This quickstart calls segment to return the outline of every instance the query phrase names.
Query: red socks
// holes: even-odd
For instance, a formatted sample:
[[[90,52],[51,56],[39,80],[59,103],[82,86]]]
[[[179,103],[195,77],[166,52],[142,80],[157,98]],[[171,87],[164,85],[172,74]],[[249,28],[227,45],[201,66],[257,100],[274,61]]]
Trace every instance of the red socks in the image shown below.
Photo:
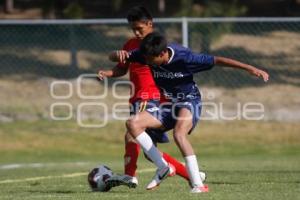
[[[134,142],[127,142],[125,146],[124,165],[125,170],[124,168],[125,174],[126,174],[133,177],[136,176],[137,164],[137,160],[139,155],[140,149],[140,145]],[[176,174],[186,179],[187,180],[189,180],[189,177],[185,167],[185,165],[178,161],[177,160],[166,153],[163,152],[162,154],[164,159],[169,163],[170,163],[174,166],[176,170]]]
[[[140,149],[140,145],[134,142],[127,142],[125,146],[124,164],[124,168],[125,174],[126,174],[133,177],[136,176],[137,162],[138,157],[139,155]]]
[[[163,152],[162,155],[163,153],[163,158],[169,163],[170,163],[174,166],[176,170],[176,174],[186,179],[187,180],[189,180],[189,178],[185,165],[178,161],[174,158],[167,154],[168,153]]]

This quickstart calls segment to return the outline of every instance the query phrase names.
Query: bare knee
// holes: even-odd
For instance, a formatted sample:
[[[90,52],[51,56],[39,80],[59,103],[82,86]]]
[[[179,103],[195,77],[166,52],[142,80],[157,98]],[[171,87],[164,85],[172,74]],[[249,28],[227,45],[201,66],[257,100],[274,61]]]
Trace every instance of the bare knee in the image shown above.
[[[145,127],[142,126],[142,124],[139,119],[135,117],[132,117],[126,121],[126,126],[131,135],[135,138],[137,135],[145,130]]]
[[[129,118],[126,122],[126,127],[130,130],[135,129],[139,127],[138,120],[137,118],[133,117]]]

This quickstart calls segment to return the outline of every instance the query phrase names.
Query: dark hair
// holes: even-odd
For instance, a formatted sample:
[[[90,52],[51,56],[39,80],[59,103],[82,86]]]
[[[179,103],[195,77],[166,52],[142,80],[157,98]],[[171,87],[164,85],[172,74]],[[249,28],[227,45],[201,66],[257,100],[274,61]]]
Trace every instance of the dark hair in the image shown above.
[[[128,22],[132,22],[141,21],[151,20],[152,22],[152,17],[148,10],[145,7],[141,6],[137,6],[132,8],[128,11],[127,18]]]
[[[143,55],[148,56],[157,56],[167,48],[167,42],[165,37],[159,33],[158,32],[154,32],[149,34],[142,40],[142,41],[140,45],[140,50]]]

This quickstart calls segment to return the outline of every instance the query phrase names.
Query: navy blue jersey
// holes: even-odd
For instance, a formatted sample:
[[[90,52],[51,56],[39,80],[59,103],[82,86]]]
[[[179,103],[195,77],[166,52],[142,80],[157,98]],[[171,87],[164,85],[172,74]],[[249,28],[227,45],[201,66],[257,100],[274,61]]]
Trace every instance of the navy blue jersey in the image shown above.
[[[214,57],[210,55],[193,53],[190,49],[184,47],[177,44],[169,44],[167,48],[171,51],[171,55],[168,63],[160,66],[151,66],[152,73],[155,81],[158,86],[162,89],[164,94],[168,97],[174,101],[183,101],[181,100],[200,98],[200,94],[198,89],[193,79],[193,74],[199,72],[211,69],[214,65]],[[147,64],[144,57],[140,51],[137,49],[130,53],[129,62],[137,62]]]

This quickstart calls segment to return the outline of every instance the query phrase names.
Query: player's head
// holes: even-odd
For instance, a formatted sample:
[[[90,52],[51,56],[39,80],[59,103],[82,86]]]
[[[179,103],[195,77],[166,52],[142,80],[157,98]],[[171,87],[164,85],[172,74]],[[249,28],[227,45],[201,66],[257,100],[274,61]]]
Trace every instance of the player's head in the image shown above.
[[[131,8],[128,12],[127,17],[128,23],[129,23],[134,34],[137,38],[141,40],[147,35],[152,32],[153,32],[153,24],[152,17],[148,10],[144,7],[140,6],[138,6]]]
[[[147,64],[154,66],[160,65],[164,64],[168,62],[169,58],[167,47],[167,41],[165,37],[159,33],[158,32],[154,32],[149,34],[142,40],[140,47],[141,52],[145,57]]]

